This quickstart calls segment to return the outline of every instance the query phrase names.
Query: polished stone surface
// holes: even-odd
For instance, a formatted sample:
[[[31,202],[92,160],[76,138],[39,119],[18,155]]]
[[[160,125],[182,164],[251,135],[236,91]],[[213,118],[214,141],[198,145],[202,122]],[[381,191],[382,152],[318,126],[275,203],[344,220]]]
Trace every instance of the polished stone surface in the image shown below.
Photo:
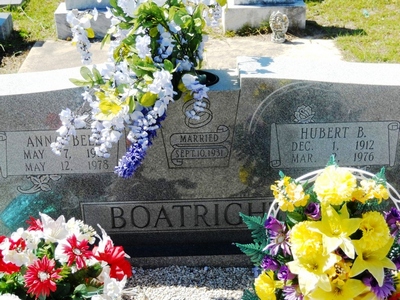
[[[13,26],[12,17],[10,13],[0,13],[0,40],[6,40],[10,35],[13,29]]]

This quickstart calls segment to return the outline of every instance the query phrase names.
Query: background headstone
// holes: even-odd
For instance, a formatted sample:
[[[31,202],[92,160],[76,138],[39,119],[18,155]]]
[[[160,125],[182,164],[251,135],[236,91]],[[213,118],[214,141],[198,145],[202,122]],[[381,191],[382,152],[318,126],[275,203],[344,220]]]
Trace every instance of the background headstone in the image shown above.
[[[305,29],[306,23],[306,6],[303,0],[273,1],[269,0],[228,0],[227,8],[223,12],[222,19],[223,31],[236,31],[245,26],[259,27],[263,24],[268,23],[271,14],[275,11],[279,11],[286,15],[289,19],[289,29]]]
[[[10,13],[0,13],[0,40],[6,40],[10,35],[13,29],[13,26],[12,17]]]
[[[95,8],[99,11],[98,16],[96,21],[92,19],[91,21],[91,25],[97,39],[103,38],[106,34],[109,28],[111,23],[109,19],[105,17],[106,7],[109,6],[109,1],[103,0],[99,3],[95,0],[68,0],[65,2],[61,2],[54,13],[56,25],[57,38],[64,40],[72,37],[70,26],[66,20],[66,16],[68,12],[73,9],[77,9],[81,11],[87,10],[87,9],[91,10]]]

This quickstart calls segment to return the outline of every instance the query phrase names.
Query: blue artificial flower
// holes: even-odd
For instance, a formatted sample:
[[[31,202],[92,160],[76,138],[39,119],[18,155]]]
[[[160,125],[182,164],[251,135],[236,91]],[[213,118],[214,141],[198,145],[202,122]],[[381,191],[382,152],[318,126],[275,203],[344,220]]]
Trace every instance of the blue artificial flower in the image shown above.
[[[132,176],[137,169],[141,164],[146,154],[146,151],[141,143],[133,143],[129,148],[125,155],[119,160],[119,164],[115,167],[114,172],[115,173],[120,177],[124,178],[128,178]]]

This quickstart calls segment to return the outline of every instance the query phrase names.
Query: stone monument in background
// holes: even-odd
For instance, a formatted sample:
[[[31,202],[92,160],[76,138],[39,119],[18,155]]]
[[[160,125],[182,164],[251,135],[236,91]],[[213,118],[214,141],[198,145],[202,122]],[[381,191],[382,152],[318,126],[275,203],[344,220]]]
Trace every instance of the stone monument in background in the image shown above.
[[[66,20],[66,16],[68,12],[73,9],[83,10],[92,9],[96,8],[99,13],[97,20],[91,20],[91,24],[95,34],[95,37],[100,39],[100,38],[104,37],[106,33],[110,26],[110,20],[105,17],[106,7],[111,5],[109,4],[109,0],[101,0],[100,2],[96,0],[65,0],[65,2],[60,2],[60,3],[54,14],[56,23],[57,38],[65,40],[72,36],[70,27]]]
[[[223,13],[222,22],[224,32],[229,31],[236,31],[246,25],[253,27],[258,27],[264,23],[268,23],[272,12],[280,10],[279,11],[286,15],[290,19],[289,29],[304,29],[306,25],[306,6],[303,0],[228,0],[228,4]]]

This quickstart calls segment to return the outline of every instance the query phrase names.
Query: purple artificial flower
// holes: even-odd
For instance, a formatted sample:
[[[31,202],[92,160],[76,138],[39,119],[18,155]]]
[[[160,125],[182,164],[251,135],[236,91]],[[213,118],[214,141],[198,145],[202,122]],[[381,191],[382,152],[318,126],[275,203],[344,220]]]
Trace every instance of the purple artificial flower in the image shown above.
[[[280,269],[278,273],[277,274],[277,278],[282,281],[292,280],[297,276],[290,272],[289,268],[285,265],[283,265]]]
[[[379,285],[376,279],[371,275],[367,276],[369,277],[364,277],[362,281],[365,285],[370,287],[372,292],[376,295],[377,298],[382,300],[387,298],[389,296],[395,291],[396,291],[394,282],[392,276],[389,274],[385,274],[384,281],[382,286],[379,286]]]
[[[267,218],[264,224],[264,226],[266,229],[272,233],[282,232],[284,225],[279,221],[275,218],[271,216]]]
[[[283,255],[291,254],[289,240],[289,234],[285,232],[286,228],[285,224],[280,222],[276,219],[270,216],[265,223],[265,228],[268,230],[268,234],[270,238],[270,243],[262,250],[269,250],[271,255],[276,256],[278,253],[279,249],[283,249]]]
[[[270,270],[275,271],[279,269],[280,267],[280,266],[279,262],[271,257],[272,256],[266,255],[263,260],[261,266],[264,270]]]
[[[305,209],[305,211],[304,212],[308,219],[310,219],[314,221],[320,220],[321,218],[321,213],[320,206],[319,204],[314,202],[310,202]]]
[[[393,207],[389,212],[385,212],[385,219],[387,223],[390,230],[391,235],[395,237],[399,231],[400,227],[400,211],[397,209]]]
[[[400,270],[400,256],[396,257],[396,258],[392,260],[395,265],[397,270]]]
[[[303,300],[304,298],[300,291],[299,286],[297,285],[291,285],[287,286],[284,286],[283,289],[284,299],[287,300]]]

